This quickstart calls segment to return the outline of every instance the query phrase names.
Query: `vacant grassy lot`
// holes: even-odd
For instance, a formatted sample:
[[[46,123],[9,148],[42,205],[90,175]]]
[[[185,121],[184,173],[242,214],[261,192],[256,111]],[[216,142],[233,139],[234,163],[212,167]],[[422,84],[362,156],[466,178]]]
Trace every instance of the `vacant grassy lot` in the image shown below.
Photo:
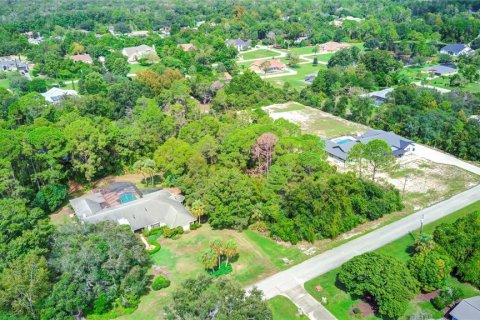
[[[133,314],[122,317],[120,319],[146,320],[162,319],[163,310],[171,301],[171,295],[182,281],[190,277],[194,277],[206,273],[200,261],[201,254],[208,246],[210,241],[215,238],[228,239],[234,239],[239,247],[239,253],[238,260],[233,263],[233,272],[227,276],[243,286],[250,284],[261,278],[291,266],[283,262],[282,258],[287,258],[293,264],[304,260],[307,256],[294,247],[280,245],[272,240],[250,230],[239,232],[231,230],[213,230],[207,225],[203,225],[200,229],[186,233],[176,240],[159,238],[162,249],[152,256],[153,264],[172,280],[172,286],[164,290],[158,291],[152,291],[142,298],[139,307]]]
[[[272,311],[273,317],[274,320],[309,320],[305,315],[298,315],[298,309],[287,297],[281,296],[277,296],[269,300],[268,299],[268,304]]]
[[[267,49],[261,49],[257,50],[241,54],[240,54],[243,58],[244,60],[257,59],[267,58],[274,57],[279,55],[278,53]]]
[[[456,90],[467,91],[472,93],[476,93],[480,92],[480,83],[478,82],[468,83],[464,86],[460,87],[456,87],[450,86],[450,78],[448,77],[439,77],[431,80],[426,83],[428,84],[451,90]]]
[[[326,306],[339,320],[348,319],[354,319],[350,312],[354,306],[360,302],[360,299],[353,299],[350,294],[342,290],[336,282],[336,275],[340,269],[335,269],[306,283],[305,288],[315,298],[320,301],[322,297],[327,297],[328,302]],[[418,230],[411,234],[403,237],[375,251],[398,258],[407,263],[410,256],[411,248],[414,242],[414,237],[418,232]],[[442,223],[450,223],[473,212],[480,210],[480,201],[468,206],[424,227],[424,232],[431,234],[438,225]],[[433,318],[442,318],[443,314],[434,309],[432,305],[429,301],[417,301],[413,300],[404,316],[406,320],[410,316],[420,311],[429,312]],[[447,281],[447,285],[461,287],[466,297],[478,295],[480,291],[470,285],[458,282],[455,278],[451,277]],[[320,293],[315,289],[319,284],[323,289]],[[371,316],[365,319],[379,319],[375,316]]]
[[[316,134],[323,138],[332,138],[344,135],[349,135],[363,132],[369,129],[369,128],[363,125],[349,121],[314,108],[295,103],[287,103],[285,104],[272,105],[263,108],[274,119],[283,118],[299,125],[304,133]]]

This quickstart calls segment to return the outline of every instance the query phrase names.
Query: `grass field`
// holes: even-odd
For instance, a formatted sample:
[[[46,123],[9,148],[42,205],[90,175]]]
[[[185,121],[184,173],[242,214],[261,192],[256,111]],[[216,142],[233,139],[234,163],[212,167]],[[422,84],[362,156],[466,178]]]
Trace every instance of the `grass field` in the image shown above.
[[[456,90],[467,91],[472,93],[476,93],[480,92],[480,83],[478,82],[468,83],[464,86],[460,87],[454,87],[450,86],[450,79],[447,77],[443,78],[439,77],[428,81],[428,84],[439,87],[452,90]]]
[[[8,79],[0,79],[0,88],[9,89],[10,83],[10,79],[6,78]]]
[[[267,49],[261,49],[257,50],[241,54],[240,54],[243,58],[244,60],[257,59],[267,58],[274,57],[279,55],[278,53]]]
[[[204,225],[199,229],[185,234],[176,240],[160,238],[162,249],[152,256],[153,264],[160,267],[170,278],[173,284],[169,288],[159,291],[152,291],[142,298],[139,307],[135,312],[119,319],[140,320],[162,319],[163,310],[171,301],[171,295],[182,281],[190,277],[194,277],[206,273],[200,261],[201,254],[208,246],[210,241],[215,238],[233,239],[237,242],[239,250],[238,260],[233,263],[233,272],[227,276],[243,286],[250,284],[261,278],[289,267],[290,265],[283,262],[282,258],[286,258],[294,264],[304,260],[307,256],[294,247],[284,246],[251,230],[240,232],[229,230],[212,230],[208,225]]]
[[[143,70],[149,68],[149,66],[143,66],[139,64],[131,64],[129,65],[130,69],[129,74],[136,73],[141,70]]]
[[[272,311],[273,320],[308,320],[307,316],[298,314],[298,308],[287,298],[283,296],[277,296],[267,301],[267,303]]]
[[[350,311],[360,300],[354,299],[346,292],[339,288],[336,284],[336,275],[340,269],[335,269],[306,283],[305,288],[315,298],[320,301],[322,297],[327,297],[328,302],[326,306],[339,320],[348,319],[355,319],[350,315]],[[414,237],[418,230],[411,234],[407,235],[375,251],[383,254],[393,256],[407,263],[410,256],[410,249],[414,242]],[[480,202],[476,202],[443,218],[424,227],[424,232],[431,234],[436,227],[442,223],[451,223],[460,218],[480,209]],[[433,318],[442,318],[443,314],[434,309],[432,304],[428,301],[418,302],[420,301],[412,301],[406,313],[403,318],[407,319],[412,315],[420,311],[429,312]],[[447,281],[446,285],[460,287],[463,291],[466,297],[478,295],[480,291],[473,287],[467,284],[461,283],[451,276]],[[321,286],[323,290],[319,293],[316,289],[317,284]],[[365,319],[379,319],[375,316],[371,316]]]
[[[306,64],[302,64],[292,69],[298,73],[295,75],[291,75],[265,79],[274,85],[278,87],[283,87],[284,83],[289,83],[291,87],[295,88],[300,89],[309,85],[308,83],[304,82],[304,78],[308,75],[314,73],[318,73],[319,70],[327,67],[321,64],[314,66],[310,63]]]

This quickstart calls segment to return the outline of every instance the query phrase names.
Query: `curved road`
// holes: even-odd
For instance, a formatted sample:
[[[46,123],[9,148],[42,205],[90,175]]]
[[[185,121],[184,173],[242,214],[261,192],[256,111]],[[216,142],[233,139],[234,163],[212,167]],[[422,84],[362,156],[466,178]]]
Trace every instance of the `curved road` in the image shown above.
[[[354,257],[363,253],[374,250],[402,237],[411,231],[419,229],[423,218],[424,224],[428,224],[475,202],[480,201],[480,185],[479,185],[432,206],[416,212],[404,218],[383,227],[316,256],[288,269],[273,275],[253,285],[263,291],[266,299],[279,295],[287,296],[312,319],[336,319],[325,308],[308,294],[303,287],[304,283],[338,267]]]

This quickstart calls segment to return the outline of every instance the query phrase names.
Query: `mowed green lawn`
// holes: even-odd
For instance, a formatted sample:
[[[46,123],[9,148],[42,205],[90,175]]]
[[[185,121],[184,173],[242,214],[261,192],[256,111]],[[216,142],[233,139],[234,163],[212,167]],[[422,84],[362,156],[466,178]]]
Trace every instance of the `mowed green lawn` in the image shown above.
[[[342,290],[336,283],[336,275],[340,269],[335,269],[306,283],[305,288],[315,298],[320,301],[322,297],[327,297],[327,303],[326,307],[340,320],[347,319],[355,319],[350,313],[354,306],[362,300],[353,298],[350,294]],[[393,256],[405,262],[410,258],[410,250],[414,242],[414,236],[419,233],[419,229],[412,234],[407,235],[375,251],[383,254]],[[473,212],[480,210],[480,201],[479,201],[453,213],[424,227],[424,232],[432,234],[435,228],[442,223],[450,223]],[[443,318],[443,313],[436,310],[429,301],[412,301],[406,313],[403,318],[407,319],[411,316],[421,311],[428,312],[435,318]],[[455,277],[449,277],[445,285],[459,287],[463,290],[466,298],[480,294],[479,290],[465,283],[460,283]],[[319,284],[322,288],[322,291],[317,291],[316,288]],[[378,319],[375,315],[364,319]]]
[[[301,262],[308,257],[298,249],[285,245],[281,245],[272,240],[261,235],[254,231],[248,230],[241,232],[230,230],[213,230],[207,225],[203,225],[200,229],[186,233],[176,240],[159,238],[162,249],[152,256],[153,264],[159,267],[171,279],[172,284],[169,288],[159,291],[152,291],[141,298],[141,303],[136,311],[118,319],[139,320],[145,320],[162,319],[164,307],[172,301],[172,294],[185,279],[207,273],[201,263],[200,258],[202,254],[208,247],[211,240],[215,238],[228,239],[233,239],[237,242],[239,251],[238,260],[233,263],[233,272],[226,276],[242,286],[248,285],[266,276],[287,268],[292,264]],[[286,258],[292,262],[287,265],[281,258]]]
[[[10,79],[6,78],[8,79],[0,79],[0,88],[9,89],[10,83]]]
[[[298,309],[293,302],[286,297],[282,296],[277,296],[267,301],[267,303],[272,311],[273,320],[308,320],[307,316],[298,314]]]
[[[279,55],[278,53],[267,49],[260,49],[253,51],[241,54],[240,54],[243,58],[244,60],[257,59],[267,58],[274,57]]]
[[[141,70],[143,70],[149,68],[149,66],[143,66],[139,64],[131,64],[129,65],[130,69],[129,73],[132,74],[132,73],[136,73]]]
[[[309,85],[309,84],[304,82],[304,78],[308,75],[313,73],[317,74],[320,69],[325,69],[326,67],[325,65],[319,64],[316,66],[314,66],[310,63],[306,64],[301,64],[296,67],[291,69],[296,71],[298,73],[295,75],[291,75],[265,79],[274,85],[278,87],[283,87],[284,83],[289,83],[291,87],[295,88],[300,89]]]

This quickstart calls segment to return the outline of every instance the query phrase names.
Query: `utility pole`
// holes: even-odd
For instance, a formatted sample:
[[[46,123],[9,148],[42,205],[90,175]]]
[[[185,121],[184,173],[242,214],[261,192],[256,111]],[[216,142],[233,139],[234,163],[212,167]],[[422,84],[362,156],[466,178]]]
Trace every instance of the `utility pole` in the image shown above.
[[[420,221],[421,223],[420,231],[420,235],[424,234],[423,233],[424,216],[424,214],[422,214],[422,217]]]

